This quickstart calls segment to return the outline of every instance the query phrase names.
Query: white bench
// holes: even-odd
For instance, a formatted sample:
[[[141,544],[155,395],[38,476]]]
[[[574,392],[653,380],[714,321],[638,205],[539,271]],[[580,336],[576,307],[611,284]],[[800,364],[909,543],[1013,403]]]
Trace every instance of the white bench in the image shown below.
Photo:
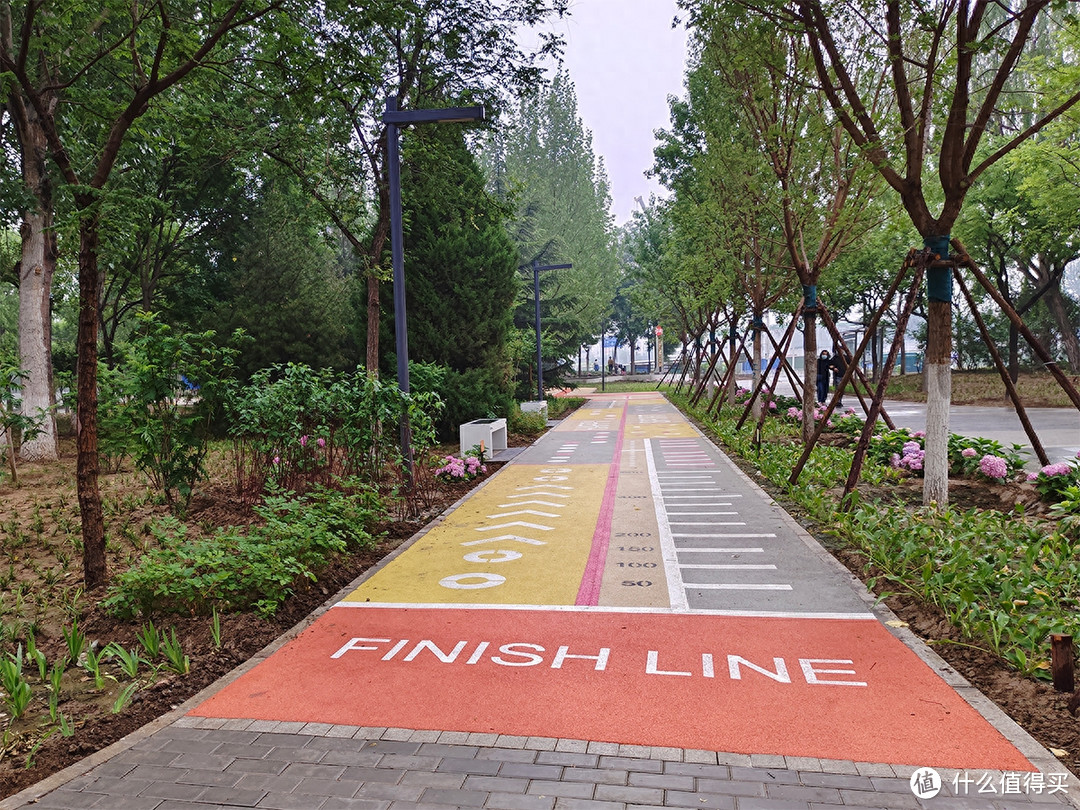
[[[507,424],[504,418],[496,419],[479,419],[460,425],[460,446],[462,455],[477,445],[482,446],[485,458],[489,459],[495,454],[507,448]]]

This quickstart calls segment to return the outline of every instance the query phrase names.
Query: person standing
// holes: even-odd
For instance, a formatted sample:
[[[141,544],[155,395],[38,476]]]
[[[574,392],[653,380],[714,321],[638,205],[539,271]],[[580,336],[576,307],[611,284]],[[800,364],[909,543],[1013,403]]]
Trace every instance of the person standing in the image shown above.
[[[834,386],[837,391],[837,407],[843,407],[842,396],[841,383],[847,367],[842,354],[838,347],[834,347],[834,351],[828,365],[832,368]]]
[[[827,398],[829,386],[829,378],[831,363],[830,353],[826,350],[822,350],[817,361],[816,386],[816,390],[817,402],[823,404]]]

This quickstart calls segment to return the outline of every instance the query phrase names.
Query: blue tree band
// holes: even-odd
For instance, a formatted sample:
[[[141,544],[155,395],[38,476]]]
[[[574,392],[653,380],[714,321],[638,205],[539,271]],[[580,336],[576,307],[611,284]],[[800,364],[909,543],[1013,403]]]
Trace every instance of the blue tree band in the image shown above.
[[[818,305],[817,300],[817,285],[803,285],[804,304],[805,310],[816,310]]]
[[[931,266],[927,272],[927,295],[930,300],[945,302],[952,302],[952,271],[950,267],[937,267]],[[924,246],[937,255],[940,260],[949,260],[950,235],[924,237]]]

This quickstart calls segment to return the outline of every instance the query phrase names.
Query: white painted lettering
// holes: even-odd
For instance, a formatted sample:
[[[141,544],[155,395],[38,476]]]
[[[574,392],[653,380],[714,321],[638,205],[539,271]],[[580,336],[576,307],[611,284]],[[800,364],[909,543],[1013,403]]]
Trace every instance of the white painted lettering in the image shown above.
[[[365,642],[374,644],[383,643],[389,643],[391,639],[377,638],[366,638],[358,637],[350,639],[347,643],[331,656],[332,660],[339,658],[349,651],[355,650],[360,651],[371,651],[379,648],[372,646],[364,646]]]
[[[444,663],[453,663],[467,645],[468,641],[460,641],[453,649],[450,653],[444,653],[433,641],[427,640],[422,640],[405,656],[404,661],[413,661],[423,649],[429,649],[438,659]]]
[[[571,468],[563,467],[553,467],[551,468],[542,468],[541,472],[550,474],[553,473],[569,473],[572,471]]]
[[[657,669],[659,652],[649,650],[647,658],[646,674],[655,675],[692,676],[690,672],[680,671],[663,671]]]
[[[740,656],[734,655],[727,655],[729,675],[732,680],[741,680],[741,673],[740,666],[745,666],[780,683],[791,683],[784,658],[773,657],[775,672],[759,666]]]
[[[400,650],[404,648],[409,642],[406,638],[396,643],[387,654],[383,656],[381,660],[386,661],[392,660]]]
[[[505,582],[506,578],[497,574],[483,573],[462,573],[443,578],[439,584],[447,589],[460,589],[464,590],[483,589],[499,586]],[[470,582],[466,580],[480,580]]]
[[[490,659],[495,663],[505,666],[523,667],[534,666],[543,663],[542,656],[527,652],[522,652],[515,648],[525,648],[541,652],[546,650],[540,645],[525,643],[512,643],[499,646],[499,652],[508,656],[517,656],[526,659],[525,661],[509,661],[499,656],[494,656]]]
[[[554,669],[560,669],[564,661],[569,658],[593,660],[597,662],[594,668],[597,671],[605,671],[610,653],[610,648],[601,648],[598,655],[571,654],[568,652],[569,647],[564,645],[559,647],[553,660],[551,667]]]
[[[714,678],[715,676],[713,655],[708,653],[702,653],[702,666],[703,676],[707,678]]]
[[[847,680],[824,680],[819,678],[818,674],[840,674],[855,675],[856,671],[852,669],[824,669],[814,666],[820,664],[845,664],[852,665],[854,661],[847,659],[799,659],[804,676],[808,684],[864,686],[868,686],[867,682]]]
[[[543,475],[532,478],[532,480],[547,482],[558,481],[564,481],[568,479],[568,476],[562,475]]]
[[[466,561],[477,563],[500,563],[520,559],[523,555],[519,552],[511,550],[483,550],[469,553],[463,556]],[[493,555],[502,555],[500,556],[491,556]]]
[[[479,644],[474,652],[466,662],[466,664],[472,665],[478,663],[482,655],[490,645],[488,641],[484,641]]]

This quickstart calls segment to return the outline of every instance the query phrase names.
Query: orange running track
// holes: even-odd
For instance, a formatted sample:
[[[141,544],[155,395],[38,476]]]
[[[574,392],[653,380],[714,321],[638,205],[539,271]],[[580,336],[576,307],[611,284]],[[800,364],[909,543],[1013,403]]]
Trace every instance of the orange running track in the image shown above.
[[[956,768],[1032,770],[1030,763],[960,696],[875,620],[821,620],[564,610],[338,607],[331,609],[293,641],[193,711],[199,716],[331,723],[581,739],[636,744]]]

